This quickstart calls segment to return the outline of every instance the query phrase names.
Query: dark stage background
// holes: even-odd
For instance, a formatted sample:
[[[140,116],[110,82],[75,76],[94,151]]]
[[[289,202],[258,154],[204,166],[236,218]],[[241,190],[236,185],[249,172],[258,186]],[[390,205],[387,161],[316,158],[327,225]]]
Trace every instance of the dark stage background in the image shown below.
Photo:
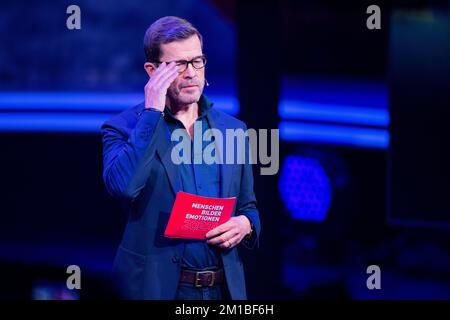
[[[261,246],[256,250],[243,250],[249,299],[450,299],[450,151],[450,5],[448,1],[399,1],[389,2],[275,1],[176,0],[164,1],[96,1],[58,2],[41,0],[36,2],[20,1],[0,4],[0,156],[1,195],[0,251],[1,299],[114,299],[108,280],[113,259],[127,219],[118,202],[107,195],[102,179],[102,148],[99,130],[101,123],[109,117],[141,101],[146,80],[142,40],[146,28],[159,17],[176,14],[191,21],[204,36],[204,50],[208,57],[207,78],[210,85],[204,90],[217,107],[245,121],[250,128],[280,129],[280,171],[274,176],[260,176],[258,166],[254,166],[255,189],[262,221]],[[76,264],[82,269],[82,290],[66,289],[66,267]],[[66,9],[72,3],[81,8],[81,30],[68,30]],[[381,8],[381,29],[368,30],[366,8],[373,3]],[[378,265],[381,271],[381,289],[369,290],[366,284],[369,265]]]

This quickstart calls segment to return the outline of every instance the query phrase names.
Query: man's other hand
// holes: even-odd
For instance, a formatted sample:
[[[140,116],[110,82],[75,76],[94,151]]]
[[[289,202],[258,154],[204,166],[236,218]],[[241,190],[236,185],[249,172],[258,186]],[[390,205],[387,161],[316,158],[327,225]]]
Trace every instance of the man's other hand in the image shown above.
[[[251,232],[251,225],[249,220],[245,215],[240,215],[229,218],[231,219],[223,224],[209,231],[206,235],[207,243],[212,245],[216,245],[224,249],[230,249],[234,247],[240,243],[245,236]]]

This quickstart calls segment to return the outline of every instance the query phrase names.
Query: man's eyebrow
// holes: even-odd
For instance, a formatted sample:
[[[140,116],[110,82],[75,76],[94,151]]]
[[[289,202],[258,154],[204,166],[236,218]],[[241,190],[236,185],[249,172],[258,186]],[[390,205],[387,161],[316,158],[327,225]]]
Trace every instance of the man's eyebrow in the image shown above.
[[[202,55],[199,55],[192,58],[188,60],[189,59],[182,59],[172,60],[175,61],[187,61],[194,60],[199,58],[203,58],[204,57],[203,53]]]

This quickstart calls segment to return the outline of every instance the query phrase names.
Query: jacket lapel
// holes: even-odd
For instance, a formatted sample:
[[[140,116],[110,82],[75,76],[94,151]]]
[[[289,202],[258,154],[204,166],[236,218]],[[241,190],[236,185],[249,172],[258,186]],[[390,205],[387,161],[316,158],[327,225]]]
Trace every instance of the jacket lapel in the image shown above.
[[[181,189],[181,178],[179,170],[177,166],[173,162],[171,158],[172,146],[172,142],[170,138],[170,132],[168,126],[163,121],[162,125],[166,139],[159,139],[157,147],[157,152],[168,176],[172,190],[174,193],[174,197]]]

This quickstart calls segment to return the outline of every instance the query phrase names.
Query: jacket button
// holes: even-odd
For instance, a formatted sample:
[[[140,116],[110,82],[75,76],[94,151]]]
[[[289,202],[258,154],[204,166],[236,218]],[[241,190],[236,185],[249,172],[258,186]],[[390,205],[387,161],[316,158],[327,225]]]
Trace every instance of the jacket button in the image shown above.
[[[176,256],[173,256],[172,259],[173,264],[174,263],[178,263],[180,261],[180,257]]]

